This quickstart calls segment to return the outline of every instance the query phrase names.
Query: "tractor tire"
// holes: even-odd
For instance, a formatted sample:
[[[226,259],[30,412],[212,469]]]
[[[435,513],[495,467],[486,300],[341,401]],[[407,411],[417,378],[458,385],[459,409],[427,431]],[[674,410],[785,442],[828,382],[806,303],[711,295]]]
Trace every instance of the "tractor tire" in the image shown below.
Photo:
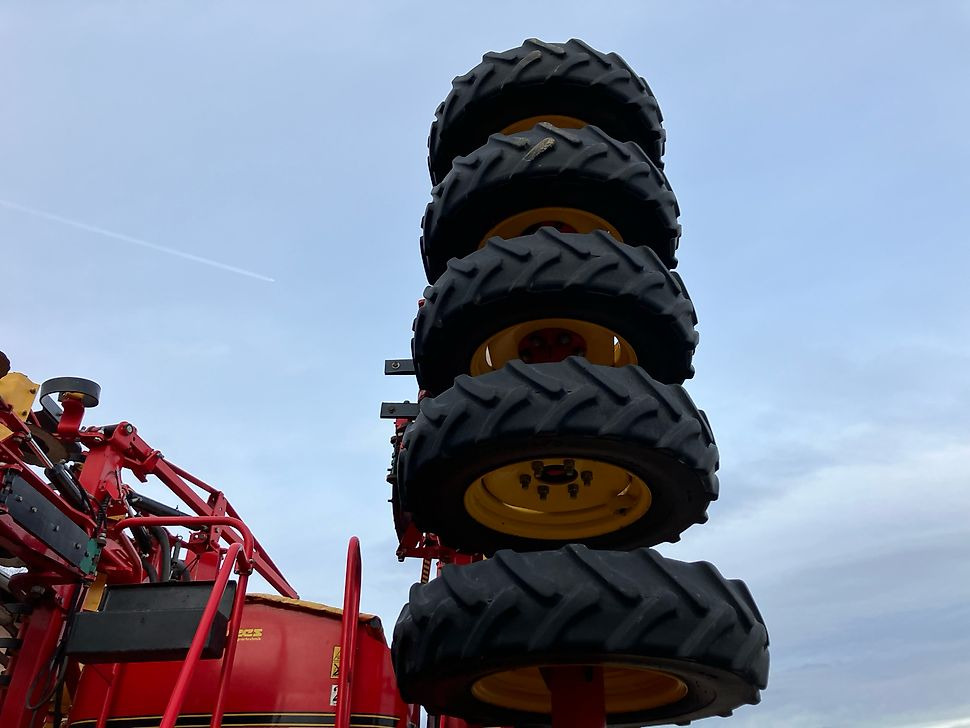
[[[530,128],[543,119],[557,126],[591,124],[598,126],[616,140],[636,142],[658,167],[662,168],[665,137],[659,104],[647,84],[615,53],[603,54],[576,38],[561,44],[548,43],[532,38],[518,48],[485,54],[481,64],[452,82],[452,90],[438,108],[429,134],[429,169],[433,184],[441,182],[450,169],[454,158],[467,155],[483,144],[491,133],[508,133]]]
[[[532,235],[508,240],[493,238],[484,247],[463,258],[450,261],[447,271],[424,294],[425,302],[415,318],[412,350],[419,387],[435,396],[451,386],[459,374],[478,374],[499,368],[505,362],[483,344],[501,337],[516,341],[549,322],[576,321],[570,335],[594,363],[613,365],[618,354],[625,356],[621,361],[640,365],[653,378],[665,383],[680,383],[693,375],[691,360],[698,341],[695,310],[678,275],[667,270],[651,250],[618,244],[603,231],[585,234],[562,233],[547,227]],[[578,336],[590,323],[602,328],[583,339]],[[520,358],[520,346],[513,345],[507,353],[513,358]],[[595,338],[597,345],[594,359],[590,346]]]
[[[423,398],[418,417],[405,431],[398,463],[398,483],[402,510],[410,513],[417,528],[439,535],[443,544],[465,552],[489,554],[503,547],[523,551],[543,550],[575,542],[597,548],[628,549],[676,540],[691,524],[707,522],[706,508],[717,496],[718,453],[708,422],[681,386],[657,383],[635,365],[616,368],[594,365],[577,356],[561,362],[531,365],[513,360],[500,370],[476,377],[458,376],[453,387],[435,398]]]
[[[619,241],[631,245],[645,245],[653,249],[668,268],[676,267],[676,250],[680,232],[678,203],[664,175],[635,143],[619,143],[595,126],[563,130],[542,122],[533,129],[510,136],[495,134],[468,156],[456,158],[450,173],[434,188],[422,222],[421,251],[428,279],[432,284],[443,273],[450,258],[467,256],[493,236],[508,238],[529,234],[543,225],[554,225],[565,231],[584,233],[603,228]]]
[[[484,725],[550,725],[550,697],[538,669],[558,665],[604,667],[608,725],[636,726],[686,722],[715,715],[726,716],[741,705],[758,703],[767,682],[769,663],[767,630],[745,584],[738,580],[727,580],[708,562],[687,563],[664,558],[650,548],[627,552],[592,551],[574,544],[557,551],[524,554],[499,550],[492,559],[458,567],[446,566],[439,577],[426,584],[414,584],[393,632],[392,659],[402,697],[406,702],[422,704],[432,714],[443,713]]]

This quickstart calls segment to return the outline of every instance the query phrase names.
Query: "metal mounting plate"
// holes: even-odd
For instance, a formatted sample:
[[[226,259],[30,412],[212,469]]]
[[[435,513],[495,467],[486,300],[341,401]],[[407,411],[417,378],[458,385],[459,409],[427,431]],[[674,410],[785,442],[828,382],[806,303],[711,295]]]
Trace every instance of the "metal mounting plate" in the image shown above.
[[[419,412],[419,404],[408,402],[383,402],[381,406],[381,412],[380,417],[383,419],[392,419],[403,418],[412,419],[416,418]]]
[[[385,375],[416,375],[416,370],[414,364],[413,359],[389,359],[385,361]]]
[[[17,524],[40,540],[68,562],[86,574],[94,573],[97,544],[85,531],[15,472],[9,471],[5,474],[0,492],[0,504]]]

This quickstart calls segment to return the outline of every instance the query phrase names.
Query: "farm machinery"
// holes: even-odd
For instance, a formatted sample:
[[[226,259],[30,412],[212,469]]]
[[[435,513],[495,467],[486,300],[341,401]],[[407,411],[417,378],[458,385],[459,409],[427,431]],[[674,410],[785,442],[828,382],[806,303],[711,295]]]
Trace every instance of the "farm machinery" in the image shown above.
[[[744,583],[723,578],[711,564],[673,561],[650,549],[705,521],[707,507],[718,495],[718,454],[709,423],[681,386],[692,374],[697,318],[683,282],[675,272],[679,209],[661,166],[665,138],[659,107],[649,87],[622,59],[573,40],[560,45],[531,40],[515,50],[486,54],[478,67],[456,79],[431,128],[429,164],[434,189],[422,223],[421,253],[429,282],[415,317],[411,359],[387,360],[384,373],[417,377],[417,402],[385,402],[380,415],[394,421],[389,481],[398,558],[421,560],[421,573],[395,626],[389,650],[379,620],[358,610],[361,572],[358,542],[350,539],[342,610],[301,600],[221,490],[179,467],[145,440],[133,423],[91,424],[89,411],[100,403],[99,385],[68,376],[36,383],[0,358],[0,728],[417,727],[422,706],[434,728],[551,725],[556,728],[684,723],[756,703],[768,677],[767,631]],[[278,594],[247,594],[251,573],[258,573]]]
[[[421,252],[428,281],[413,327],[412,359],[388,361],[387,373],[413,373],[419,386],[418,404],[385,403],[384,416],[395,417],[394,456],[390,476],[401,557],[422,557],[425,566],[394,629],[393,662],[402,697],[436,714],[484,725],[579,726],[681,724],[756,703],[768,679],[768,637],[762,618],[744,582],[723,578],[711,564],[673,561],[650,549],[707,520],[707,505],[718,496],[718,453],[709,422],[680,385],[693,374],[692,357],[698,341],[694,306],[675,267],[680,232],[678,203],[663,171],[665,135],[658,103],[648,85],[617,54],[602,54],[579,40],[554,45],[533,39],[516,49],[484,56],[481,64],[457,79],[438,111],[429,138],[429,167],[434,188],[423,218]],[[429,579],[432,559],[438,563],[438,578]]]

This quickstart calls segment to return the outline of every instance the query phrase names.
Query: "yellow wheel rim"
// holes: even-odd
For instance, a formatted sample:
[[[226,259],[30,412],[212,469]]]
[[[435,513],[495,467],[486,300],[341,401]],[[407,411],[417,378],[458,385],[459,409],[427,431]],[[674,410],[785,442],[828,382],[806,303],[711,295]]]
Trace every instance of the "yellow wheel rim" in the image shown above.
[[[467,513],[479,523],[497,532],[529,538],[552,540],[574,540],[614,532],[638,520],[649,510],[652,500],[651,490],[642,479],[620,466],[595,459],[560,457],[548,457],[514,463],[491,470],[474,481],[465,491],[464,504]]]
[[[638,364],[638,359],[633,349],[625,339],[607,328],[591,323],[574,319],[537,319],[508,327],[490,337],[477,348],[469,365],[469,372],[473,377],[499,369],[509,361],[520,358],[521,344],[539,331],[557,329],[575,335],[579,348],[566,349],[568,355],[581,355],[594,364],[617,367]]]
[[[523,132],[531,129],[540,123],[545,122],[550,124],[558,128],[584,128],[588,123],[574,117],[559,115],[537,115],[522,120],[509,125],[502,129],[500,133],[504,135],[509,135]]]
[[[688,689],[684,682],[672,674],[651,669],[614,665],[605,665],[603,671],[607,713],[621,713],[647,710],[675,703],[687,695]],[[551,713],[551,696],[538,667],[531,667],[500,672],[482,678],[472,685],[472,694],[483,702],[511,709],[543,714]]]
[[[598,230],[604,230],[618,242],[623,242],[621,235],[614,226],[601,217],[585,210],[565,207],[541,207],[515,214],[507,218],[490,229],[480,242],[478,248],[483,247],[489,238],[497,236],[503,239],[508,239],[532,233],[540,227],[546,225],[554,227],[564,232],[588,233]]]

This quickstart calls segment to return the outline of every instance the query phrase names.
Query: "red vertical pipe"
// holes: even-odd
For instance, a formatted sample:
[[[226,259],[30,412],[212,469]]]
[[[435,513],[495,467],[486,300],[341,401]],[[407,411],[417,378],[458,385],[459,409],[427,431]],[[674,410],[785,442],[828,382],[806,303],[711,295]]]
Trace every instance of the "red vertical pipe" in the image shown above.
[[[341,651],[335,724],[335,728],[349,728],[351,711],[351,695],[358,626],[361,579],[361,562],[359,541],[356,536],[351,536],[348,547],[342,618]]]
[[[199,660],[207,636],[241,548],[241,544],[236,543],[229,546],[224,563],[217,576],[197,629],[165,710],[159,728],[174,728],[180,710],[185,698],[190,680]],[[233,644],[237,635],[230,635],[230,644]]]
[[[106,728],[107,721],[113,704],[117,685],[121,678],[124,671],[124,664],[120,663],[115,663],[112,668],[106,691],[104,696],[101,710],[96,724],[96,728]]]
[[[552,728],[604,728],[606,724],[606,713],[603,671],[602,667],[570,666],[558,666],[540,669],[551,694],[552,710]]]
[[[231,672],[233,667],[244,603],[249,573],[249,564],[247,563],[240,568],[238,581],[228,629],[228,642],[224,656],[216,702],[209,728],[220,728],[225,708],[225,703]]]

